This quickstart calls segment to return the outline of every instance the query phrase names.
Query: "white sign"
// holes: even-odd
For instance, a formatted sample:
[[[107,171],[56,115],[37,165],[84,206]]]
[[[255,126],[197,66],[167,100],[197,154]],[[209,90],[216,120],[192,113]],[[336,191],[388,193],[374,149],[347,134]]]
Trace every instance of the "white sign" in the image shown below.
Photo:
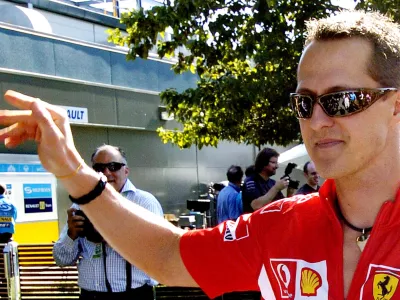
[[[78,107],[60,106],[59,106],[67,111],[70,124],[71,123],[88,123],[88,112],[87,108]]]

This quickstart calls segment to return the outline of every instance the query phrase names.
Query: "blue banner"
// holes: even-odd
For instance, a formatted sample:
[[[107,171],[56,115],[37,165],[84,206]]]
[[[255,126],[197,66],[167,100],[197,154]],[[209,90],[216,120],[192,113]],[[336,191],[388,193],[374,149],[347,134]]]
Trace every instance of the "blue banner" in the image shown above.
[[[25,213],[32,213],[51,212],[53,211],[52,198],[52,191],[51,184],[43,183],[40,184],[33,183],[29,184],[23,184],[24,198]]]
[[[0,173],[44,173],[48,172],[45,170],[41,164],[19,164],[17,163],[13,164],[1,163],[0,166]]]

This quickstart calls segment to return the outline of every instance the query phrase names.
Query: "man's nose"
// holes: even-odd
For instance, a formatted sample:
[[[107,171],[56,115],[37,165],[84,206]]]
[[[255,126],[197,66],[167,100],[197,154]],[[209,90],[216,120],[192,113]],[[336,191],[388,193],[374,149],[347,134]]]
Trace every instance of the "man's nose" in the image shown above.
[[[313,110],[312,118],[311,116],[310,122],[311,128],[314,130],[318,130],[324,127],[330,127],[334,124],[333,118],[329,117],[324,111],[319,103],[315,103]]]
[[[106,175],[106,176],[111,174],[110,170],[106,167],[107,168],[104,168],[103,174]]]

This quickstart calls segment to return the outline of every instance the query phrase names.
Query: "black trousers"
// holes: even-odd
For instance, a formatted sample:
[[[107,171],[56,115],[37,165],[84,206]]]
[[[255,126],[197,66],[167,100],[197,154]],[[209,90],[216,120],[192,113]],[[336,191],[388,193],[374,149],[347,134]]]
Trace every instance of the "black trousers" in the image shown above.
[[[121,300],[154,300],[153,286],[145,285],[144,286],[131,290],[127,292],[104,292],[88,291],[81,288],[80,300],[112,300],[116,299]]]

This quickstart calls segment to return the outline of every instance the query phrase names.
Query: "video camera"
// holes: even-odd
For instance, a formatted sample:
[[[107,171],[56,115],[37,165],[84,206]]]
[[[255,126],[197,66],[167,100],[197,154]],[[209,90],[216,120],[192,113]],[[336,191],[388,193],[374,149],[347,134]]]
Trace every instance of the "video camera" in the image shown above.
[[[82,210],[75,210],[75,215],[81,216],[85,218],[84,222],[83,231],[79,233],[79,237],[85,238],[83,237],[85,237],[90,241],[94,243],[100,243],[105,240],[95,228],[92,223],[86,215]]]
[[[285,168],[284,175],[280,178],[283,179],[284,177],[288,177],[289,179],[289,188],[298,189],[299,185],[300,182],[291,179],[290,175],[295,167],[297,167],[297,164],[293,163],[288,163],[287,167]]]

